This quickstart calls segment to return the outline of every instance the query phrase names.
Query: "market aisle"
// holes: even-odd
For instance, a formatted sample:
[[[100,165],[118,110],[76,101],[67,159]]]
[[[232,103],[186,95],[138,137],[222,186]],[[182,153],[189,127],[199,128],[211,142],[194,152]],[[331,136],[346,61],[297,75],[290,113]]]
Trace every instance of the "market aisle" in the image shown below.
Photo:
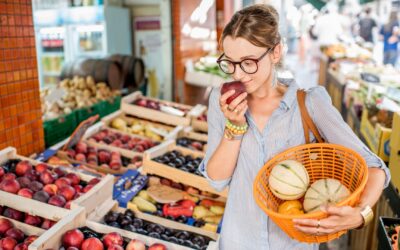
[[[311,87],[317,86],[318,76],[318,68],[315,62],[313,61],[311,56],[307,56],[304,63],[300,62],[299,57],[297,53],[289,54],[287,54],[285,58],[285,65],[287,69],[291,71],[300,87],[307,89]]]

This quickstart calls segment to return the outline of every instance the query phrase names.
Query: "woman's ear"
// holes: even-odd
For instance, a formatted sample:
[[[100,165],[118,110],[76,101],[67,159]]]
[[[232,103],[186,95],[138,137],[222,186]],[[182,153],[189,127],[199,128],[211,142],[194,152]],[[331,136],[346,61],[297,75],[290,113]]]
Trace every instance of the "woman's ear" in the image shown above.
[[[282,55],[283,50],[283,46],[282,43],[280,43],[276,45],[274,49],[273,48],[271,55],[272,53],[272,57],[271,59],[274,64],[278,64],[276,63],[280,62]]]

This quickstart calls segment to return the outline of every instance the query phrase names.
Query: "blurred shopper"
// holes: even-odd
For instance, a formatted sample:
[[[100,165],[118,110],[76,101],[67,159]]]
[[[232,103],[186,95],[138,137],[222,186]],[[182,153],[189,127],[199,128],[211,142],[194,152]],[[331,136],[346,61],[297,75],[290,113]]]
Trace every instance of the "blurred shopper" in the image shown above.
[[[377,27],[377,23],[376,22],[371,16],[371,10],[372,9],[369,8],[365,9],[365,15],[360,18],[358,25],[359,23],[359,36],[362,37],[365,42],[369,42],[373,43],[373,34],[372,32],[374,27]]]
[[[383,49],[383,57],[384,55],[383,62],[385,64],[390,64],[394,66],[395,66],[398,56],[399,52],[398,51],[398,46],[400,35],[399,28],[398,13],[396,12],[391,12],[388,23],[387,23],[380,28],[381,41],[382,39],[384,44]]]
[[[317,37],[317,41],[320,47],[324,47],[335,44],[339,43],[339,38],[344,32],[340,16],[334,8],[329,8],[331,9],[327,9],[325,13],[318,17],[312,31],[312,34]]]

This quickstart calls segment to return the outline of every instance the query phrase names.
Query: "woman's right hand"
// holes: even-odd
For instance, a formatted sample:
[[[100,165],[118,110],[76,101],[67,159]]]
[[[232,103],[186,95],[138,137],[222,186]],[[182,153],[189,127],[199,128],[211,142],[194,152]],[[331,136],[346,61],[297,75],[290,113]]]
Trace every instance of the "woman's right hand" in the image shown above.
[[[222,111],[225,117],[225,118],[235,125],[240,126],[245,125],[246,121],[245,114],[248,108],[247,99],[246,101],[247,93],[246,91],[237,97],[228,105],[226,102],[227,99],[235,93],[235,90],[231,90],[221,95],[219,102],[220,102],[221,111]]]

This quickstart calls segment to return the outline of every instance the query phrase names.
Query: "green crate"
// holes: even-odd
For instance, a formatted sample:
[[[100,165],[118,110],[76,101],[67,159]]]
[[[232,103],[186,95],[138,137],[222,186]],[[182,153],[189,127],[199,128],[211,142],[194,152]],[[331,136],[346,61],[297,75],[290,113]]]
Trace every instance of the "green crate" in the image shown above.
[[[110,100],[103,101],[102,100],[101,105],[100,114],[99,112],[100,117],[104,117],[120,109],[121,97],[122,96],[116,96],[113,100],[109,101]]]
[[[76,110],[77,121],[78,125],[83,121],[97,114],[101,114],[100,113],[102,109],[102,105],[101,102],[99,102],[90,107],[86,108],[83,108]]]
[[[43,122],[43,126],[45,139],[45,143],[46,147],[49,147],[61,141],[70,136],[77,126],[78,124],[76,116],[76,111],[72,111],[70,114],[64,115],[54,119],[45,121]]]

